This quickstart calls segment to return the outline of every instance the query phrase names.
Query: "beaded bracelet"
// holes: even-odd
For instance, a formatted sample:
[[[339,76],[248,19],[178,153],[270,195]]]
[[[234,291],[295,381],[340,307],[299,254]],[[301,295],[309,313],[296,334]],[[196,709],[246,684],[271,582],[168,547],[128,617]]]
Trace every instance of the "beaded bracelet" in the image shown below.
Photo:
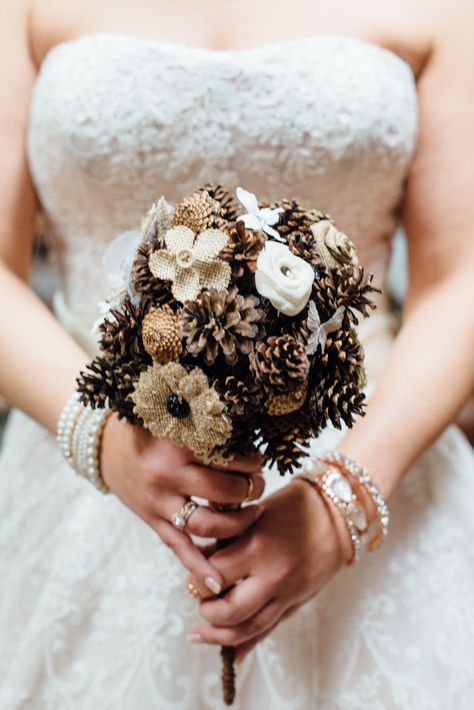
[[[317,458],[321,461],[337,466],[341,473],[351,475],[360,483],[370,496],[376,509],[377,529],[374,536],[367,544],[368,550],[374,550],[378,548],[383,541],[387,538],[389,521],[389,512],[387,504],[382,496],[378,487],[372,479],[366,469],[355,461],[336,451],[328,451]]]
[[[66,403],[58,420],[57,433],[57,442],[66,459],[78,474],[86,478],[99,490],[103,493],[110,492],[100,473],[100,445],[103,428],[111,412],[110,408],[100,409],[94,409],[81,403],[75,391]]]
[[[352,545],[352,555],[346,562],[347,566],[359,560],[362,546],[362,536],[368,529],[367,519],[364,508],[354,492],[350,483],[340,472],[337,468],[324,465],[320,461],[306,466],[301,473],[295,475],[295,478],[302,478],[308,481],[333,503],[343,519],[350,536]]]

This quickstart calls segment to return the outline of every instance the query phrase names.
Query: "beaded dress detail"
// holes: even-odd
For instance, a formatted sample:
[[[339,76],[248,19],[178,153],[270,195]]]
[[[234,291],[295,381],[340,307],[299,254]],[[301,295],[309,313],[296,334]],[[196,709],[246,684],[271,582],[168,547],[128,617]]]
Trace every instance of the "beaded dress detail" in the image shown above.
[[[140,217],[162,193],[173,202],[208,180],[233,188],[240,184],[265,200],[289,195],[329,213],[355,243],[361,262],[375,272],[379,286],[383,283],[417,136],[418,114],[416,82],[409,64],[387,49],[347,36],[314,37],[248,49],[220,51],[99,32],[55,45],[43,61],[32,93],[27,138],[27,157],[40,204],[39,223],[52,245],[71,331],[88,333],[97,316],[97,301],[104,297],[101,257],[107,243],[123,231],[138,228]],[[0,710],[204,710],[222,708],[217,647],[192,647],[184,637],[197,618],[196,602],[186,595],[184,568],[154,532],[115,497],[102,495],[66,465],[52,435],[17,410],[10,417],[0,461]],[[459,430],[450,426],[408,474],[391,500],[391,532],[384,547],[339,573],[322,592],[282,624],[246,658],[239,670],[236,710],[268,707],[277,710],[471,709],[474,701],[474,582],[473,453]],[[362,334],[369,363],[369,394],[391,344],[390,319],[383,305]],[[313,446],[318,452],[335,446],[342,433],[329,428]],[[267,472],[267,494],[288,483],[274,471]]]

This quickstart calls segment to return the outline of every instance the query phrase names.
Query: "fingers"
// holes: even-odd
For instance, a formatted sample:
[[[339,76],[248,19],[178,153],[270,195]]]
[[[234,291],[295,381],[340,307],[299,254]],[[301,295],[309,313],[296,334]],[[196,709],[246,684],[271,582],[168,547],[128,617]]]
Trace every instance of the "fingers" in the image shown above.
[[[199,505],[186,521],[185,532],[201,537],[222,539],[234,537],[241,534],[251,526],[260,516],[263,512],[263,507],[255,505],[247,506],[236,511],[222,512],[213,510],[204,505]],[[187,499],[177,496],[171,496],[164,500],[160,509],[160,514],[167,520],[171,521],[173,514],[178,512]]]
[[[168,546],[174,553],[185,567],[190,571],[200,588],[207,591],[211,590],[213,594],[219,594],[223,587],[223,578],[218,571],[206,557],[202,550],[194,544],[187,534],[176,529],[169,523],[161,520],[153,524],[153,527],[160,537],[164,544]]]
[[[208,622],[214,626],[233,626],[241,624],[257,614],[268,602],[272,596],[272,592],[261,578],[249,577],[236,585],[222,597],[205,600],[200,604],[200,615]]]
[[[234,626],[222,627],[199,625],[192,628],[188,635],[188,640],[193,643],[204,643],[236,646],[242,643],[260,635],[270,628],[275,625],[285,610],[282,600],[276,598],[271,600],[256,614],[249,619],[242,623]]]
[[[249,500],[256,500],[264,493],[265,481],[263,475],[254,473],[246,476],[229,471],[225,472],[195,465],[190,465],[183,468],[175,482],[175,490],[185,496],[195,496],[220,503],[241,503],[248,497],[249,491],[251,494]],[[253,485],[248,482],[250,478]]]

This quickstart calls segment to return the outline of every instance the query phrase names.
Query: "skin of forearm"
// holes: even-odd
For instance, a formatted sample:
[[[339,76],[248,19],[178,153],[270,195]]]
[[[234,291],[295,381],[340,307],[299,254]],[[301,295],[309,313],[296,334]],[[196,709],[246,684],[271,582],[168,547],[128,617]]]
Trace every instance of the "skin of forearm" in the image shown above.
[[[75,387],[75,380],[79,371],[90,358],[62,328],[48,309],[25,282],[0,262],[0,301],[3,305],[0,314],[0,391],[11,405],[24,411],[49,430],[55,432],[58,417],[65,402]]]
[[[386,498],[390,497],[405,473],[418,457],[453,419],[472,390],[474,383],[473,355],[474,351],[474,332],[472,295],[472,270],[452,276],[420,296],[408,307],[403,324],[395,340],[389,359],[368,403],[365,417],[361,418],[347,434],[339,447],[342,452],[366,466]]]

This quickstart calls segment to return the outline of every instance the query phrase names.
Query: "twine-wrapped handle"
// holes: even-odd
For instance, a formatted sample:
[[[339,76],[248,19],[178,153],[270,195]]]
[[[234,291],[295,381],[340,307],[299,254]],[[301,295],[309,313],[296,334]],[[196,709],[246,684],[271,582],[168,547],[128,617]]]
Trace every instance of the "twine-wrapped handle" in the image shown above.
[[[232,705],[234,701],[236,692],[235,685],[235,648],[232,646],[221,646],[220,652],[222,661],[221,676],[222,687],[224,703],[228,706]],[[227,512],[241,509],[241,504],[225,504],[209,501],[209,507],[216,511]],[[217,540],[216,549],[222,549],[229,545],[235,538]]]

